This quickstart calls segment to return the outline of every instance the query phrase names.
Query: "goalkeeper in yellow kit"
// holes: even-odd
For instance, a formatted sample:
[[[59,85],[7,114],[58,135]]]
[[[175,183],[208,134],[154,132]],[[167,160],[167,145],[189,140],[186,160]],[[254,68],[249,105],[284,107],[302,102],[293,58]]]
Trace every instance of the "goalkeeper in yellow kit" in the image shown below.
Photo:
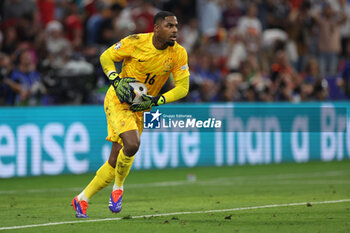
[[[100,57],[102,67],[112,84],[106,94],[104,105],[107,121],[108,135],[106,139],[112,142],[112,147],[109,159],[96,173],[96,175],[83,191],[72,200],[72,204],[76,213],[76,218],[88,218],[86,212],[89,199],[100,190],[115,180],[109,203],[110,210],[114,213],[119,213],[122,207],[123,185],[132,165],[134,157],[140,146],[140,136],[143,129],[143,111],[150,109],[151,107],[173,102],[186,96],[189,89],[189,71],[186,50],[176,42],[178,21],[176,17],[172,12],[160,11],[154,18],[154,32],[128,36],[106,50]],[[148,94],[141,97],[142,102],[131,104],[133,90],[128,83],[143,82],[148,87]],[[159,92],[172,72],[176,86],[173,89],[159,96]],[[117,74],[114,63],[124,60],[121,73]]]

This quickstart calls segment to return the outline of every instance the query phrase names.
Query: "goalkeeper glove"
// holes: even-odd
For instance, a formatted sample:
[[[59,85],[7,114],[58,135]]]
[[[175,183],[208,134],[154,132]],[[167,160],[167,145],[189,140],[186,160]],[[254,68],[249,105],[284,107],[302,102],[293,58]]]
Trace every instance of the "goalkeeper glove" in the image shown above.
[[[118,74],[116,72],[112,72],[108,77],[115,90],[116,94],[118,98],[121,103],[125,102],[129,103],[133,93],[133,88],[128,84],[131,83],[136,82],[136,79],[134,78],[128,77],[120,78]]]
[[[154,106],[158,106],[166,103],[165,98],[165,97],[161,95],[162,96],[155,97],[148,95],[143,94],[141,97],[141,102],[139,103],[135,103],[130,106],[130,109],[135,112],[139,111],[143,111],[148,109]]]

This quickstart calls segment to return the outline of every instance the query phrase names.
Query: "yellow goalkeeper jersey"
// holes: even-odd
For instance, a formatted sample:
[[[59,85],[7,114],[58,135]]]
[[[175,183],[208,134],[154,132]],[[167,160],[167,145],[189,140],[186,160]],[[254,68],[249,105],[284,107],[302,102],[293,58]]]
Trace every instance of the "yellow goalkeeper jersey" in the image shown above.
[[[188,79],[189,75],[188,59],[186,50],[176,42],[174,46],[169,46],[163,50],[159,50],[154,47],[152,41],[153,33],[146,33],[144,34],[139,34],[131,35],[123,39],[106,50],[106,51],[111,59],[118,62],[123,60],[122,72],[118,75],[121,77],[133,77],[140,82],[144,83],[148,89],[148,94],[154,96],[158,95],[159,92],[171,73],[173,73],[175,83],[181,83],[181,80]],[[111,70],[114,70],[108,65],[104,64],[101,59],[101,64],[106,74]],[[112,94],[111,87],[106,95]]]

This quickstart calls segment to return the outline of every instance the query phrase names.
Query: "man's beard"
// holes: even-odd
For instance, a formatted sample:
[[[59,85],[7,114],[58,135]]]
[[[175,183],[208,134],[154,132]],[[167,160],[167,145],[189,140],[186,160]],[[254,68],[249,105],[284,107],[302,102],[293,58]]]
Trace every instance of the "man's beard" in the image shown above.
[[[167,41],[166,44],[168,46],[174,46],[175,45],[175,41]]]

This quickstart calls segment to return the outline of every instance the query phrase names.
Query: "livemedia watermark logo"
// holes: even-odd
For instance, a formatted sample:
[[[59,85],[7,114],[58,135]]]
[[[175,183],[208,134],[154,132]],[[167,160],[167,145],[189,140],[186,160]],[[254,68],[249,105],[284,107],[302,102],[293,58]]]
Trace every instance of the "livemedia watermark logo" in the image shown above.
[[[222,127],[222,121],[216,119],[212,117],[209,117],[205,119],[199,119],[189,114],[164,114],[159,112],[159,109],[157,109],[156,112],[144,112],[144,128],[147,129],[218,129]]]

